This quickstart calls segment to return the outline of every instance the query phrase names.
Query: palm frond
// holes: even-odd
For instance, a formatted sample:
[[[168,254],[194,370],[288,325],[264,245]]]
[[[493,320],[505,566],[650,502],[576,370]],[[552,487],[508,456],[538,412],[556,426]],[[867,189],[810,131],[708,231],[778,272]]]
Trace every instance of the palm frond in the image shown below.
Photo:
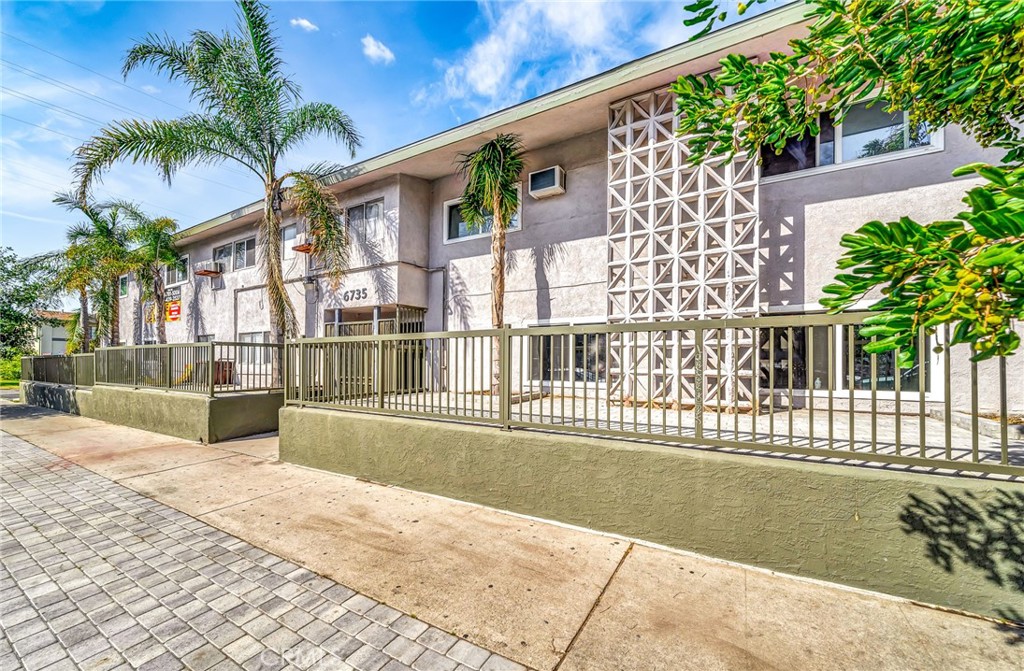
[[[182,44],[175,41],[167,35],[158,35],[150,32],[142,41],[137,43],[127,52],[122,68],[122,76],[126,78],[133,71],[142,66],[151,66],[157,73],[164,74],[171,80],[188,80],[189,76],[193,74],[191,53],[188,45]]]
[[[258,167],[247,160],[249,151],[244,142],[227,134],[227,128],[215,118],[204,115],[191,115],[175,120],[128,120],[116,122],[100,130],[99,134],[75,150],[76,163],[73,170],[77,183],[77,198],[86,200],[92,184],[100,180],[103,172],[119,160],[156,166],[169,184],[175,172],[186,165],[211,165],[233,160],[259,174]]]
[[[517,134],[500,134],[473,152],[462,154],[458,166],[459,174],[467,180],[460,209],[461,215],[468,225],[479,228],[488,214],[496,214],[495,221],[500,221],[500,225],[507,228],[519,207],[519,194],[520,180],[524,165],[522,140]]]
[[[251,48],[251,53],[258,72],[267,81],[278,81],[291,98],[298,99],[300,92],[299,86],[283,74],[283,61],[279,55],[279,40],[274,31],[267,6],[258,0],[239,0],[239,31],[247,37]]]
[[[336,198],[332,192],[325,188],[317,174],[310,172],[296,172],[289,175],[294,183],[288,192],[288,198],[297,215],[305,219],[310,242],[312,246],[311,253],[324,262],[333,281],[337,282],[348,268],[350,248],[347,228],[341,216],[341,211]]]
[[[344,145],[353,158],[357,149],[361,146],[362,138],[356,129],[353,120],[339,108],[329,103],[313,102],[303,104],[287,112],[282,122],[280,144],[283,151],[314,135],[324,135]]]

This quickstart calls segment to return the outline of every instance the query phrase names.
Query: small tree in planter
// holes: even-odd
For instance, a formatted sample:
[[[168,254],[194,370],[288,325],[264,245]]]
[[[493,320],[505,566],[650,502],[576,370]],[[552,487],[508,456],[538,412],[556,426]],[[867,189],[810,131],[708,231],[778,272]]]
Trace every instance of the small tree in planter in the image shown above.
[[[504,303],[506,256],[506,232],[520,206],[520,180],[524,165],[522,140],[517,134],[500,134],[472,152],[463,154],[459,163],[459,172],[467,181],[460,207],[461,218],[473,229],[490,232],[492,265],[491,276],[491,312],[493,328],[502,328],[504,324]],[[492,350],[492,393],[498,393],[500,381],[500,339],[495,338]]]

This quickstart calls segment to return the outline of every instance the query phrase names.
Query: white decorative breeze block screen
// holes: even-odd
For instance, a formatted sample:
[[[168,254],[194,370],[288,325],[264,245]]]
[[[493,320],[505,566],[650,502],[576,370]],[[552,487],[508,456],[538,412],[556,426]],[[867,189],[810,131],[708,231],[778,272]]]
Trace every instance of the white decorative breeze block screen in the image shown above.
[[[608,135],[608,318],[615,323],[662,321],[757,315],[759,302],[758,273],[759,219],[757,209],[759,167],[744,154],[727,163],[720,161],[697,166],[690,165],[686,137],[678,137],[673,95],[658,89],[610,105]],[[622,348],[610,343],[613,394],[665,401],[693,402],[693,343],[673,334],[653,343],[640,334],[628,337]],[[705,402],[751,396],[754,349],[750,332],[738,342],[721,342],[712,331],[705,340]],[[683,370],[682,386],[676,385],[676,370]]]

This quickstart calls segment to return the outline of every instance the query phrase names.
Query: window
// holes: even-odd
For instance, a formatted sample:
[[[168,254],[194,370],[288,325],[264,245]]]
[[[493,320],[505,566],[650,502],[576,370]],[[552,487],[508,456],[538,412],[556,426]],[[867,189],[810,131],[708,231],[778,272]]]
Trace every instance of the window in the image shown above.
[[[819,120],[820,132],[817,136],[790,140],[779,155],[770,147],[762,147],[762,176],[767,177],[789,173],[810,168],[851,162],[909,149],[933,145],[933,137],[925,124],[910,125],[908,113],[903,111],[887,112],[885,101],[877,100],[854,105],[841,123],[835,125],[828,115],[822,114]]]
[[[487,212],[481,225],[477,227],[471,227],[463,220],[460,209],[461,199],[445,202],[445,222],[446,240],[450,241],[485,236],[490,234],[493,223],[493,217]],[[521,198],[520,200],[520,211],[515,214],[507,226],[507,230],[519,230],[521,226]]]
[[[230,272],[232,269],[232,262],[231,264],[233,246],[231,243],[223,246],[215,248],[213,251],[213,261],[222,263],[224,272]]]
[[[213,342],[215,339],[215,334],[204,334],[197,336],[197,342]]]
[[[369,202],[347,208],[347,218],[350,235],[355,236],[363,240],[374,240],[382,234],[383,212],[383,199]]]
[[[119,296],[123,298],[128,296],[129,290],[129,275],[122,275],[119,279]]]
[[[779,326],[772,331],[768,329],[760,329],[761,349],[760,356],[762,385],[768,388],[770,381],[776,390],[787,390],[790,385],[790,362],[792,362],[792,388],[798,390],[806,390],[808,381],[807,358],[808,354],[807,335],[807,327],[784,328]],[[812,372],[814,389],[828,389],[828,329],[824,327],[813,328],[814,363]],[[770,348],[768,342],[769,338],[774,338]]]
[[[775,390],[788,390],[791,382],[793,390],[807,390],[809,381],[813,390],[829,390],[829,329],[824,326],[813,327],[813,364],[808,372],[808,327],[775,327],[773,342],[769,347],[770,330],[764,328],[760,330],[761,385],[767,388],[771,384]],[[850,391],[851,350],[848,328],[837,326],[834,330],[836,338],[832,345],[833,357],[833,383],[837,390]],[[859,336],[860,326],[854,329],[852,358],[853,390],[871,390],[871,355],[863,349],[870,339]],[[890,352],[875,355],[875,390],[881,392],[895,392],[895,352]],[[916,393],[920,390],[921,374],[919,360],[910,368],[900,369],[900,392]],[[932,382],[931,355],[925,355],[924,376],[925,391],[929,393]],[[924,351],[930,353],[935,343],[933,337],[927,336],[924,343]],[[792,382],[790,379],[790,362],[792,362]]]
[[[290,225],[282,228],[281,231],[282,244],[281,255],[282,260],[290,260],[295,258],[297,253],[293,248],[296,244],[297,230],[297,225]]]
[[[247,347],[243,346],[238,349],[238,363],[242,364],[257,365],[265,364],[264,353],[265,348],[261,347]],[[238,338],[238,342],[243,343],[257,344],[264,343],[269,341],[269,333],[265,332],[251,332],[247,333],[239,333]]]
[[[242,240],[234,243],[234,270],[237,270],[255,266],[255,237]]]
[[[919,392],[921,379],[920,356],[911,368],[897,369],[895,362],[895,353],[890,351],[875,355],[875,390],[880,391],[895,391],[895,378],[899,370],[901,392]],[[852,389],[857,390],[870,390],[872,386],[871,381],[871,354],[863,349],[871,340],[859,335],[859,329],[855,329],[853,340],[853,371]],[[842,349],[845,358],[839,364],[841,374],[840,378],[843,389],[850,389],[850,341],[848,329],[843,329],[842,342]],[[925,391],[930,390],[931,378],[931,367],[930,356],[925,355],[924,376]],[[927,336],[923,348],[930,353],[934,344],[932,337]]]
[[[181,257],[181,266],[170,265],[166,269],[166,285],[171,286],[187,282],[189,278],[189,256],[185,255]]]
[[[531,379],[547,381],[605,381],[607,354],[606,333],[588,334],[534,336],[530,337]]]

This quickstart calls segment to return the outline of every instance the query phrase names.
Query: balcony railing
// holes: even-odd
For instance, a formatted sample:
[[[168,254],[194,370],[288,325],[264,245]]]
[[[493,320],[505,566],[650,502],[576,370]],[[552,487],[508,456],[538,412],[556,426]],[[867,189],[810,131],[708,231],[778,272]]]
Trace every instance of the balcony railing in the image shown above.
[[[281,389],[281,363],[282,345],[265,343],[220,342],[132,346],[101,348],[96,351],[96,384],[140,388],[163,389],[174,391],[212,395],[253,391],[268,391]]]
[[[29,356],[21,358],[21,379],[25,381],[40,382],[79,387],[91,387],[94,383],[94,354],[75,354],[73,355],[59,355]]]
[[[935,339],[921,332],[914,367],[896,369],[894,353],[868,354],[863,348],[870,340],[859,335],[863,314],[787,316],[631,324],[548,327],[310,339],[288,342],[285,352],[285,404],[348,409],[488,424],[508,429],[519,428],[660,441],[743,451],[782,453],[833,460],[893,464],[932,470],[1024,476],[1024,425],[1018,423],[1024,401],[1019,392],[1008,393],[1007,359],[972,364],[965,345],[934,353]],[[1009,389],[1024,389],[1024,367],[1013,367]]]

